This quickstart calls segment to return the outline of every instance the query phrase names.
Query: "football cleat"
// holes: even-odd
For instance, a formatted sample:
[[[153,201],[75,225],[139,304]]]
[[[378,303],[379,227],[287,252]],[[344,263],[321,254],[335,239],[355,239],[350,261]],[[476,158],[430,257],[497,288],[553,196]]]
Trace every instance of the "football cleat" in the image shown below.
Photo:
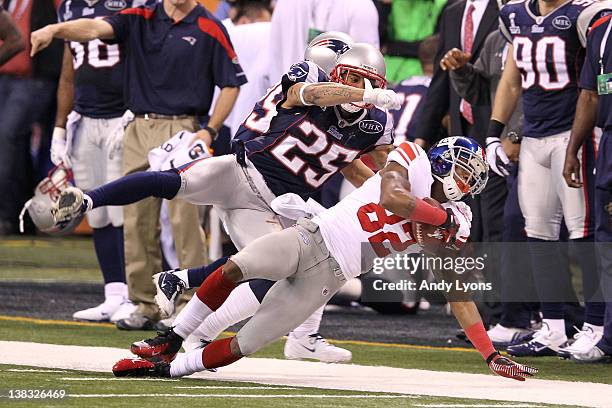
[[[525,337],[529,335],[534,332],[528,329],[518,328],[510,328],[497,324],[492,328],[487,331],[487,333],[492,342],[494,346],[501,347],[506,347],[510,345],[514,344],[522,340],[524,341],[529,340]]]
[[[171,362],[176,356],[182,345],[183,339],[179,336],[171,328],[163,332],[158,332],[157,337],[136,342],[131,345],[130,350],[132,353],[137,355],[141,358],[155,362],[160,361]]]
[[[120,308],[120,304],[116,304],[107,302],[105,302],[95,307],[75,312],[73,315],[73,319],[76,321],[101,322],[108,322],[115,312]]]
[[[501,356],[499,352],[495,351],[486,360],[487,364],[493,373],[508,378],[514,379],[520,381],[525,381],[525,379],[534,375],[538,372],[537,368],[517,363],[508,358]]]
[[[596,345],[589,350],[585,352],[581,353],[572,353],[570,356],[571,360],[577,363],[587,364],[598,363],[612,363],[612,356],[607,354]]]
[[[51,213],[56,224],[66,223],[84,214],[88,209],[90,203],[86,200],[83,191],[75,187],[69,187],[62,191],[57,202],[55,202],[51,209]]]
[[[577,333],[572,337],[576,340],[572,344],[559,349],[558,354],[560,357],[565,359],[570,358],[572,354],[582,354],[587,353],[594,348],[596,344],[600,341],[603,336],[603,328],[594,329],[591,325],[584,325],[582,331],[575,327]]]
[[[155,300],[163,317],[171,316],[175,310],[175,303],[178,297],[186,288],[186,283],[172,272],[179,271],[179,269],[174,269],[176,270],[161,272],[153,275],[153,280],[156,290]]]
[[[120,305],[118,309],[111,315],[110,320],[111,323],[115,323],[120,320],[127,319],[134,313],[137,307],[135,304],[128,300],[124,300]]]
[[[348,350],[329,344],[319,333],[296,338],[290,334],[285,344],[284,351],[285,358],[293,360],[308,359],[312,359],[327,363],[338,363],[349,362],[352,357],[352,353]]]
[[[156,322],[145,316],[139,313],[133,312],[129,317],[117,320],[115,323],[116,327],[121,330],[156,330]]]
[[[151,362],[146,360],[134,358],[126,358],[116,362],[112,369],[113,374],[117,377],[155,377],[170,378],[170,364],[166,362]]]
[[[543,323],[542,328],[536,332],[531,340],[521,343],[513,345],[507,347],[507,351],[511,356],[522,357],[556,356],[559,349],[565,345],[567,341],[565,333],[550,331],[547,324]]]

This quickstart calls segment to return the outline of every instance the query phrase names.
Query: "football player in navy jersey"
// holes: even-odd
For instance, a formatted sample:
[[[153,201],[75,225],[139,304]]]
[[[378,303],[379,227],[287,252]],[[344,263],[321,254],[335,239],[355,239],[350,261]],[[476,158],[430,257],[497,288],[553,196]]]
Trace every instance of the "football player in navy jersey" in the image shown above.
[[[508,347],[508,353],[518,356],[538,356],[562,354],[590,348],[602,337],[604,303],[588,301],[598,296],[598,279],[591,245],[575,245],[582,270],[586,304],[585,324],[576,336],[576,341],[568,347],[564,321],[563,302],[570,290],[567,279],[559,274],[564,268],[559,246],[553,243],[559,240],[560,226],[563,218],[572,242],[592,241],[593,225],[589,208],[592,178],[587,176],[594,163],[593,144],[587,143],[582,148],[584,189],[570,189],[564,181],[562,173],[566,147],[568,142],[578,95],[577,72],[581,65],[588,27],[603,13],[610,9],[610,1],[575,0],[571,1],[518,0],[508,2],[500,12],[500,30],[510,44],[504,72],[498,88],[487,137],[499,137],[511,115],[521,94],[524,110],[523,140],[521,145],[518,184],[519,203],[524,215],[536,286],[542,304],[543,326],[530,341]]]
[[[357,187],[374,173],[359,160],[359,156],[367,152],[386,155],[393,140],[392,116],[385,109],[398,109],[401,103],[394,91],[386,90],[384,59],[378,50],[367,44],[356,44],[340,57],[329,82],[327,74],[312,62],[306,61],[293,65],[278,84],[258,103],[237,134],[234,154],[197,161],[172,171],[135,173],[95,189],[86,194],[75,188],[66,191],[54,211],[56,222],[61,223],[77,215],[102,206],[127,204],[152,196],[170,199],[178,197],[195,204],[207,204],[216,206],[233,241],[238,248],[267,233],[281,229],[279,220],[269,204],[277,196],[291,191],[306,199],[339,170]],[[177,335],[184,338],[196,328],[207,314],[205,305],[196,295],[177,316],[174,324],[182,328],[177,333],[170,331],[144,342],[153,346]]]
[[[122,46],[115,44],[107,44],[98,39],[87,42],[66,41],[64,57],[57,96],[58,106],[51,147],[51,159],[54,164],[72,168],[76,185],[84,191],[121,177],[121,143],[125,124],[122,120],[126,107],[123,96],[123,75]],[[123,209],[119,207],[105,207],[87,214],[88,222],[93,230],[94,245],[105,284],[105,301],[98,306],[76,312],[72,317],[76,320],[95,321],[115,321],[129,316],[133,306],[128,300],[127,287],[125,282],[123,232]],[[63,0],[58,10],[59,22],[69,21],[81,18],[99,18],[111,15],[124,9],[143,5],[148,0],[108,1]]]

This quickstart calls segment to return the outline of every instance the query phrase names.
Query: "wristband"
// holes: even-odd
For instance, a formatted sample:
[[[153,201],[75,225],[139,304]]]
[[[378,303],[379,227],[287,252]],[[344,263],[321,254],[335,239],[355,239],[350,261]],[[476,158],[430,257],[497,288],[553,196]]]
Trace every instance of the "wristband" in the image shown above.
[[[305,106],[310,106],[314,105],[313,103],[309,103],[306,101],[305,100],[303,94],[307,86],[309,86],[309,84],[305,84],[300,88],[299,92],[299,96],[301,103]]]
[[[500,138],[505,127],[506,126],[502,123],[494,119],[491,119],[489,123],[488,129],[487,132],[487,138],[491,137]]]
[[[465,333],[468,338],[474,346],[486,361],[496,351],[484,327],[482,321],[474,324],[465,329]]]
[[[410,215],[410,220],[420,222],[427,224],[438,226],[444,224],[446,221],[448,216],[446,211],[442,209],[433,206],[421,199],[417,198],[415,203],[415,207]]]

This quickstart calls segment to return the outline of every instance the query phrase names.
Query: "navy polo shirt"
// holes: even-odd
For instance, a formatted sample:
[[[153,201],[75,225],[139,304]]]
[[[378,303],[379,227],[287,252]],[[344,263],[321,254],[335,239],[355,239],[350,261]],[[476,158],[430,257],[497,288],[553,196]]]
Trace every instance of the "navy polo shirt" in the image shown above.
[[[219,21],[203,7],[198,5],[180,21],[176,22],[167,15],[161,2],[151,8],[143,7],[127,9],[105,19],[112,26],[114,33],[114,42],[124,43],[126,54],[124,69],[124,96],[127,105],[135,114],[154,113],[169,115],[196,114],[204,115],[209,112],[215,85],[221,88],[239,86],[247,82],[246,77],[238,61],[227,31]]]
[[[601,18],[594,23],[587,38],[586,57],[581,71],[580,84],[581,88],[597,92],[597,77],[601,72],[600,61],[600,46],[609,23],[612,24],[612,15],[608,15]],[[608,130],[612,129],[612,95],[599,95],[598,100],[598,105],[597,126]],[[604,74],[612,73],[612,33],[610,33],[603,56]]]

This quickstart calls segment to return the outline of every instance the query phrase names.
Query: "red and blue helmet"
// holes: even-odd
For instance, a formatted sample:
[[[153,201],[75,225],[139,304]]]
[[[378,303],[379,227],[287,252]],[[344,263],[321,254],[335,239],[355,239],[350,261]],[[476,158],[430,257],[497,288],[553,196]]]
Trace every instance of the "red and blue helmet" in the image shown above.
[[[429,149],[428,156],[434,177],[442,183],[445,195],[450,201],[460,201],[466,194],[475,195],[481,193],[486,185],[488,178],[488,166],[484,149],[472,138],[460,136],[444,138]]]

